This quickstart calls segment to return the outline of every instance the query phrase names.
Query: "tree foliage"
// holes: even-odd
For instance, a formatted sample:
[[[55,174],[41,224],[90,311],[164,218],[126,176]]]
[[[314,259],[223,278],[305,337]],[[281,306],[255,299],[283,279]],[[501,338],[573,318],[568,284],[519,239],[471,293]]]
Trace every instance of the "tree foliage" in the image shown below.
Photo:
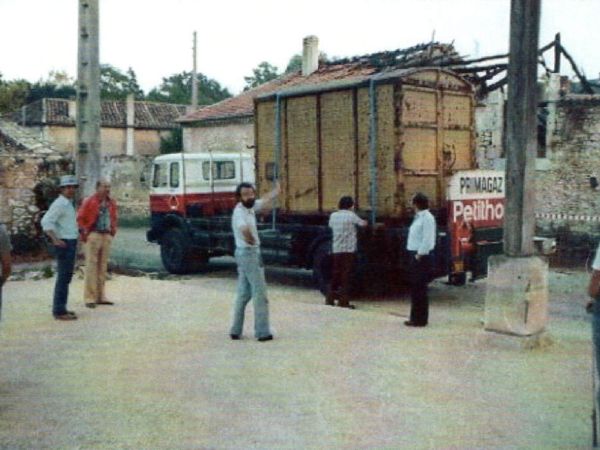
[[[134,94],[135,100],[144,100],[144,93],[138,84],[136,75],[132,68],[129,68],[125,74],[119,69],[107,64],[100,65],[100,76],[101,100],[125,100],[128,94]]]
[[[185,71],[180,73],[174,74],[168,77],[164,77],[160,86],[151,90],[148,94],[147,99],[151,101],[175,103],[178,104],[191,104],[192,76],[191,72]],[[230,97],[231,95],[227,88],[223,88],[216,80],[210,79],[202,74],[197,74],[198,86],[198,105],[210,105]]]
[[[4,81],[1,72],[0,75],[0,114],[11,112],[15,111],[25,104],[30,85],[28,81],[20,79],[18,80]]]
[[[183,151],[183,143],[182,128],[178,127],[170,131],[167,137],[160,137],[160,145],[159,150],[161,154],[175,153]]]
[[[246,84],[244,91],[254,88],[274,79],[276,79],[279,75],[278,68],[263,60],[257,67],[253,69],[253,75],[244,77]]]

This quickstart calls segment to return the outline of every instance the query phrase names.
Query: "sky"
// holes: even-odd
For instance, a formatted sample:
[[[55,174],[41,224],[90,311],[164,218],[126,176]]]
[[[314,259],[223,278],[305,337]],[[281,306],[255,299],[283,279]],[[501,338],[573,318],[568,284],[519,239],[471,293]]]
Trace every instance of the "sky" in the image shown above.
[[[192,68],[192,32],[198,33],[198,71],[215,80],[235,94],[244,89],[244,80],[260,62],[267,61],[283,71],[292,55],[302,52],[302,38],[309,35],[319,36],[319,49],[331,57],[343,57],[407,47],[434,39],[441,42],[453,42],[461,55],[475,57],[508,52],[510,0],[263,0],[99,0],[100,16],[100,63],[113,65],[125,72],[130,66],[136,73],[139,83],[145,92],[160,85],[163,78]],[[74,78],[76,73],[78,0],[0,0],[0,72],[5,80],[21,78],[34,82],[47,77],[50,71],[65,71]],[[600,0],[542,0],[540,47],[554,39],[555,32],[560,32],[563,44],[589,78],[599,78],[600,62],[596,48],[600,38]],[[566,67],[563,74],[573,75]],[[551,64],[552,58],[548,53],[547,62]]]

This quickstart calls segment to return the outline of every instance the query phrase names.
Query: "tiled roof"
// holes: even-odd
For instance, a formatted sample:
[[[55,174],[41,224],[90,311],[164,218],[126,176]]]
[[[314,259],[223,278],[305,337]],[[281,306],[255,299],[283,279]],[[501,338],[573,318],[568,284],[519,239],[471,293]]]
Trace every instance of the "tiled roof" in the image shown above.
[[[135,128],[150,129],[172,129],[178,126],[176,119],[186,113],[186,106],[166,103],[135,101]],[[74,115],[69,115],[69,103],[74,101],[63,99],[46,98],[26,105],[26,115],[25,119],[27,125],[52,125],[75,126],[75,121]],[[125,127],[127,106],[125,101],[101,101],[101,127]],[[14,114],[14,119],[22,123],[23,119],[23,111]],[[43,106],[45,102],[46,116],[44,121]]]
[[[362,78],[375,72],[376,68],[363,66],[357,63],[326,66],[307,76],[302,76],[300,71],[288,74],[247,91],[237,96],[222,101],[186,115],[177,121],[184,123],[219,120],[248,116],[252,116],[254,112],[254,98],[281,90],[302,85],[313,85],[338,80],[349,80],[355,78]]]
[[[427,65],[434,65],[439,62],[460,59],[452,45],[435,43],[431,43],[388,52],[382,52],[321,64],[318,70],[307,76],[302,76],[300,71],[285,75],[245,92],[239,95],[205,107],[201,110],[189,113],[177,121],[183,123],[197,123],[227,120],[254,116],[254,99],[279,91],[295,87],[317,85],[339,81],[357,81],[384,70]]]

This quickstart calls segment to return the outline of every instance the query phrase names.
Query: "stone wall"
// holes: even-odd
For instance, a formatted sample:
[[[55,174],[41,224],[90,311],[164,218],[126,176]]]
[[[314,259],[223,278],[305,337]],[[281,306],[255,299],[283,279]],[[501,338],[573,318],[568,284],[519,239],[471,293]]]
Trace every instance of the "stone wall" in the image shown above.
[[[76,132],[75,127],[63,126],[47,126],[42,129],[39,127],[30,127],[40,133],[42,138],[50,140],[67,153],[74,155],[75,148]],[[136,155],[158,155],[160,152],[160,138],[168,136],[170,132],[165,130],[135,129],[134,134],[134,146]],[[104,155],[122,155],[126,154],[127,142],[127,128],[115,128],[103,127],[101,130],[101,150]]]
[[[149,186],[151,165],[153,156],[130,156],[120,155],[118,156],[105,156],[103,163],[103,175],[107,176],[111,181],[111,194],[117,202],[119,207],[119,215],[121,223],[127,223],[142,224],[146,221],[149,221],[150,214],[149,207]]]
[[[0,127],[0,222],[5,224],[12,238],[14,248],[17,253],[24,253],[38,250],[42,247],[40,222],[42,214],[48,207],[50,202],[57,195],[56,182],[59,176],[73,171],[73,165],[70,159],[66,158],[50,146],[36,140],[18,127],[13,127],[1,122]]]
[[[536,207],[537,223],[541,229],[550,231],[565,227],[577,232],[600,234],[600,190],[591,186],[590,177],[595,177],[600,181],[600,96],[570,96],[556,103],[556,119],[548,154],[549,166],[547,170],[538,172],[536,178],[538,197]]]
[[[183,126],[183,139],[184,151],[188,153],[209,152],[238,152],[243,151],[253,154],[253,148],[248,149],[248,146],[254,146],[255,141],[254,136],[254,125],[252,119],[244,119],[235,123],[217,124],[209,126]]]

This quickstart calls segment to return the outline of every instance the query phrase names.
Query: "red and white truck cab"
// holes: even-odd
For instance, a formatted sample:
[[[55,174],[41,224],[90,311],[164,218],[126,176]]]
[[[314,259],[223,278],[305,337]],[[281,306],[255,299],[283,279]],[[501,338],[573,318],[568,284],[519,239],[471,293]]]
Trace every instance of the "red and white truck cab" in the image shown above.
[[[243,181],[254,183],[254,164],[251,156],[237,153],[177,153],[163,155],[155,158],[152,169],[150,199],[150,208],[152,215],[174,213],[187,217],[188,215],[205,217],[229,211],[234,207],[236,202],[234,192],[237,185]]]

